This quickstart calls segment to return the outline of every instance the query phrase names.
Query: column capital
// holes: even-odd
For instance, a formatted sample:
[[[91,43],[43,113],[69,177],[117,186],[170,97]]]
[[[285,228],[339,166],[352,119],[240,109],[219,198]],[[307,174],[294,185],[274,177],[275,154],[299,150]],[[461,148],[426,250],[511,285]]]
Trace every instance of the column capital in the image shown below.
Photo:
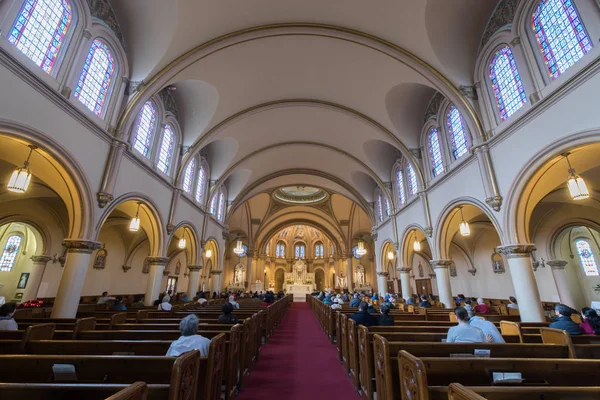
[[[451,265],[452,261],[453,260],[445,259],[440,259],[438,260],[430,260],[430,262],[431,266],[435,269],[440,268],[446,269]]]
[[[149,265],[165,265],[168,263],[169,259],[168,257],[148,257],[147,256],[146,261]]]
[[[246,253],[246,254],[249,258],[253,258],[255,254],[255,250],[253,249],[248,249]]]
[[[413,270],[412,269],[411,267],[397,267],[397,270],[400,272],[405,273],[409,273]]]
[[[102,243],[99,242],[80,239],[65,239],[62,244],[64,248],[65,246],[69,253],[85,253],[90,254],[94,251],[102,247]]]
[[[201,265],[189,265],[187,266],[190,271],[199,271],[203,269],[203,266]]]
[[[546,261],[546,264],[550,266],[552,270],[564,270],[566,265],[568,264],[567,261],[561,260],[550,260]]]
[[[52,257],[51,256],[43,255],[35,255],[30,257],[34,264],[48,264],[46,263],[52,259]]]
[[[376,274],[381,277],[385,277],[389,276],[389,273],[385,271],[378,271]]]
[[[222,271],[212,270],[210,272],[211,275],[221,275],[222,273]]]
[[[344,254],[345,257],[348,258],[352,258],[354,255],[355,254],[351,251],[346,251]]]
[[[512,244],[510,245],[498,246],[497,248],[498,252],[504,255],[508,258],[523,258],[530,257],[531,253],[536,250],[535,244]]]

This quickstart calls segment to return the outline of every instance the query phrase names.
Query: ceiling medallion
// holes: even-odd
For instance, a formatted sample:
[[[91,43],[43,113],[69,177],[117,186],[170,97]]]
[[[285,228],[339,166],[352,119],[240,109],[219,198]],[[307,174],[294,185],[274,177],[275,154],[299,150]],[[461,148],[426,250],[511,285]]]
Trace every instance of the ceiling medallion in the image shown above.
[[[298,204],[312,204],[320,202],[326,199],[328,195],[324,190],[315,187],[296,185],[298,186],[288,186],[277,189],[273,194],[276,199],[285,203]]]

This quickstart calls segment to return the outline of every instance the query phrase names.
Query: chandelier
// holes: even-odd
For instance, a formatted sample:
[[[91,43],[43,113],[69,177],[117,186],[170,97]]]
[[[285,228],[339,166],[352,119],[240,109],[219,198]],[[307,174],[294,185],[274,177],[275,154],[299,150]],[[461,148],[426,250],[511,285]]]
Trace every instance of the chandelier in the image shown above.
[[[360,256],[360,257],[364,256],[367,252],[366,247],[365,249],[364,242],[359,240],[356,252],[356,254]]]
[[[469,236],[470,234],[470,229],[469,225],[464,219],[462,208],[461,206],[460,209],[460,210],[462,222],[460,224],[460,232],[462,236]]]
[[[244,253],[244,250],[243,245],[241,240],[238,240],[236,246],[233,251],[238,257]]]
[[[12,175],[7,186],[7,190],[12,192],[21,194],[26,192],[30,183],[31,179],[31,173],[29,169],[29,161],[33,151],[37,148],[35,145],[29,145],[30,151],[28,156],[23,166],[14,170]]]
[[[141,203],[142,202],[137,202],[138,205],[135,217],[133,218],[132,219],[129,226],[129,230],[133,232],[137,232],[138,231],[140,226],[139,211]]]
[[[568,179],[567,184],[570,194],[573,200],[581,200],[589,198],[589,192],[583,178],[577,175],[575,171],[572,167],[568,158],[568,154],[565,155],[569,168],[568,172],[570,175]]]
[[[414,252],[415,251],[421,251],[421,244],[417,237],[416,231],[414,231],[415,233],[415,239],[413,245]]]
[[[186,246],[186,242],[185,238],[181,238],[179,241],[178,246],[180,249],[184,249]]]

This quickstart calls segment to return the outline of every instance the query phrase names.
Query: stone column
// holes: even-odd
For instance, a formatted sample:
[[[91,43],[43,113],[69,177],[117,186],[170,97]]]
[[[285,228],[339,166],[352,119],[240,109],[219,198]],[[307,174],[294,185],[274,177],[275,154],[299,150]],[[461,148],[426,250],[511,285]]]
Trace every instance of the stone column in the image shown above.
[[[574,308],[576,307],[576,303],[571,292],[568,282],[565,268],[567,264],[567,262],[563,260],[550,260],[545,263],[550,266],[552,271],[555,282],[560,300],[561,303]]]
[[[246,289],[250,290],[249,289],[251,284],[254,282],[255,278],[254,279],[255,265],[256,265],[255,260],[253,257],[254,255],[254,251],[249,249],[247,252],[246,267],[246,283],[247,281]]]
[[[188,265],[189,271],[190,269],[189,276],[187,292],[187,295],[190,301],[195,297],[198,290],[200,272],[202,268],[202,265]]]
[[[387,291],[387,278],[389,274],[388,272],[382,271],[378,271],[377,274],[377,278],[378,292],[379,296],[384,296],[386,291]]]
[[[400,272],[401,288],[402,296],[405,300],[412,297],[412,286],[410,280],[410,273],[413,269],[409,267],[399,267],[396,269]]]
[[[534,244],[514,244],[498,247],[498,251],[507,257],[512,281],[515,291],[515,295],[519,303],[519,309],[522,322],[544,322],[545,318],[535,277],[533,272],[530,254],[535,250]]]
[[[111,146],[106,165],[105,167],[100,190],[97,194],[98,205],[103,208],[115,198],[112,193],[115,185],[122,158],[123,151],[130,145],[125,141],[120,139],[114,138],[111,143]]]
[[[35,300],[40,286],[47,262],[53,257],[41,255],[35,256],[35,255],[30,258],[33,262],[33,266],[23,297],[22,301]]]
[[[211,270],[213,288],[212,289],[213,292],[217,292],[218,294],[220,293],[221,285],[222,271],[218,270],[220,271],[213,270],[212,272]]]
[[[452,296],[449,271],[449,266],[453,260],[431,260],[430,262],[434,270],[436,276],[438,287],[438,292],[440,301],[444,304],[445,308],[453,308],[454,302]]]
[[[348,292],[352,292],[353,290],[353,269],[352,265],[353,251],[352,253],[351,251],[346,253],[347,265],[346,264],[347,280],[347,286]]]
[[[149,266],[149,271],[145,296],[144,302],[146,306],[152,306],[155,300],[157,300],[161,291],[161,287],[163,276],[164,269],[169,260],[167,257],[147,257],[146,260]]]
[[[79,239],[67,239],[63,241],[63,246],[67,248],[67,255],[65,265],[52,311],[52,318],[75,318],[76,316],[81,294],[92,252],[100,248],[102,243]]]

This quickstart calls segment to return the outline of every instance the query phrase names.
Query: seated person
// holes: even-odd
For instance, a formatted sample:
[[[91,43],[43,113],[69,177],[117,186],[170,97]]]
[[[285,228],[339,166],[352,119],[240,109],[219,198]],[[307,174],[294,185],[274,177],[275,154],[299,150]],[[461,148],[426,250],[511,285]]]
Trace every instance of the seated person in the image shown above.
[[[319,300],[323,300],[325,298],[325,294],[321,291],[321,293],[320,291],[316,297]]]
[[[349,293],[344,293],[343,296],[343,301],[345,302],[349,302],[350,300],[348,294]]]
[[[571,320],[572,309],[570,307],[563,304],[557,304],[555,307],[555,312],[558,318],[555,318],[555,322],[552,322],[548,327],[557,329],[564,330],[570,335],[579,335],[584,334],[584,331],[578,324]]]
[[[261,302],[261,306],[269,306],[274,303],[275,299],[274,294],[270,292],[266,294],[264,299],[262,303]]]
[[[238,322],[237,318],[232,314],[232,313],[234,309],[232,304],[228,302],[223,304],[222,309],[222,314],[218,317],[217,322],[217,323],[224,324],[237,324]]]
[[[429,308],[432,307],[431,303],[428,301],[426,296],[424,295],[423,294],[420,298],[421,302],[420,300],[419,307],[425,308]]]
[[[506,343],[499,331],[493,323],[482,318],[477,316],[472,316],[469,320],[469,324],[480,329],[485,334],[487,343]]]
[[[357,307],[360,305],[361,301],[358,295],[359,294],[354,294],[353,299],[350,301],[349,306],[355,308],[353,307]]]
[[[110,308],[110,310],[115,311],[126,311],[127,309],[123,303],[123,299],[122,296],[117,296],[119,297],[116,297],[114,302]]]
[[[164,302],[166,297],[166,300],[167,298],[166,302],[170,302],[171,298],[172,291],[171,293],[170,289],[164,296],[162,300]]]
[[[517,302],[516,298],[512,296],[510,296],[509,299],[509,305],[508,303],[507,308],[519,309]]]
[[[169,299],[170,301],[170,297],[166,296],[165,295],[158,306],[158,311],[171,311],[172,307],[172,305],[166,300]]]
[[[405,304],[408,305],[414,305],[415,303],[415,302],[412,296],[408,297],[405,301]]]
[[[474,311],[478,313],[491,313],[492,311],[491,307],[484,302],[483,297],[482,299],[481,297],[477,299],[477,306],[475,306]]]
[[[331,295],[329,294],[328,293],[323,301],[323,303],[326,305],[332,305],[333,303],[333,299]]]
[[[331,304],[331,309],[333,310],[342,309],[343,300],[340,298],[336,298],[333,302],[332,306]]]
[[[583,319],[583,321],[579,326],[584,330],[585,334],[594,335],[600,335],[600,318],[597,313],[594,309],[588,307],[584,307],[581,314]]]
[[[384,303],[380,308],[381,315],[379,316],[378,321],[378,325],[381,326],[394,326],[394,318],[390,316],[389,315],[390,307],[386,304],[388,303]]]
[[[116,299],[113,297],[108,296],[108,292],[104,291],[106,292],[103,292],[101,297],[98,298],[97,304],[104,304],[108,301]]]
[[[204,292],[202,291],[201,290],[198,294],[198,298],[197,303],[201,305],[202,305],[207,302],[207,300]]]
[[[13,316],[16,310],[16,303],[10,302],[1,305],[0,308],[0,331],[14,331],[18,330],[18,325],[14,319]]]
[[[374,301],[378,301],[379,298],[378,297],[377,293],[373,293],[371,300]]]
[[[190,301],[186,293],[183,293],[180,297],[180,301],[184,303],[190,302]]]
[[[448,332],[446,342],[451,343],[483,343],[487,342],[486,338],[482,330],[469,324],[469,320],[468,313],[464,307],[457,307],[454,311],[459,325],[450,328]]]
[[[133,308],[140,308],[145,306],[143,299],[145,297],[142,295],[136,295],[135,297],[134,295],[134,300],[131,306]]]
[[[368,306],[367,311],[371,314],[377,314],[378,312],[373,306],[373,305],[368,303]]]
[[[229,302],[232,306],[233,308],[238,309],[240,308],[239,303],[238,304],[235,300],[235,296],[234,295],[230,295],[229,298]]]
[[[462,302],[464,302],[466,300],[464,295],[462,294],[458,294],[456,300],[455,299],[456,306],[461,306]]]
[[[377,325],[377,319],[373,316],[367,311],[369,304],[363,301],[359,304],[359,311],[355,313],[352,316],[348,317],[356,322],[356,325],[372,326]]]
[[[197,335],[199,321],[197,315],[191,314],[183,318],[180,324],[180,328],[181,336],[171,344],[166,355],[176,357],[183,353],[197,349],[199,350],[201,357],[208,357],[210,340],[200,335]]]
[[[465,301],[465,305],[464,307],[467,311],[469,315],[469,317],[473,316],[474,309],[472,305],[472,300],[469,299]]]

